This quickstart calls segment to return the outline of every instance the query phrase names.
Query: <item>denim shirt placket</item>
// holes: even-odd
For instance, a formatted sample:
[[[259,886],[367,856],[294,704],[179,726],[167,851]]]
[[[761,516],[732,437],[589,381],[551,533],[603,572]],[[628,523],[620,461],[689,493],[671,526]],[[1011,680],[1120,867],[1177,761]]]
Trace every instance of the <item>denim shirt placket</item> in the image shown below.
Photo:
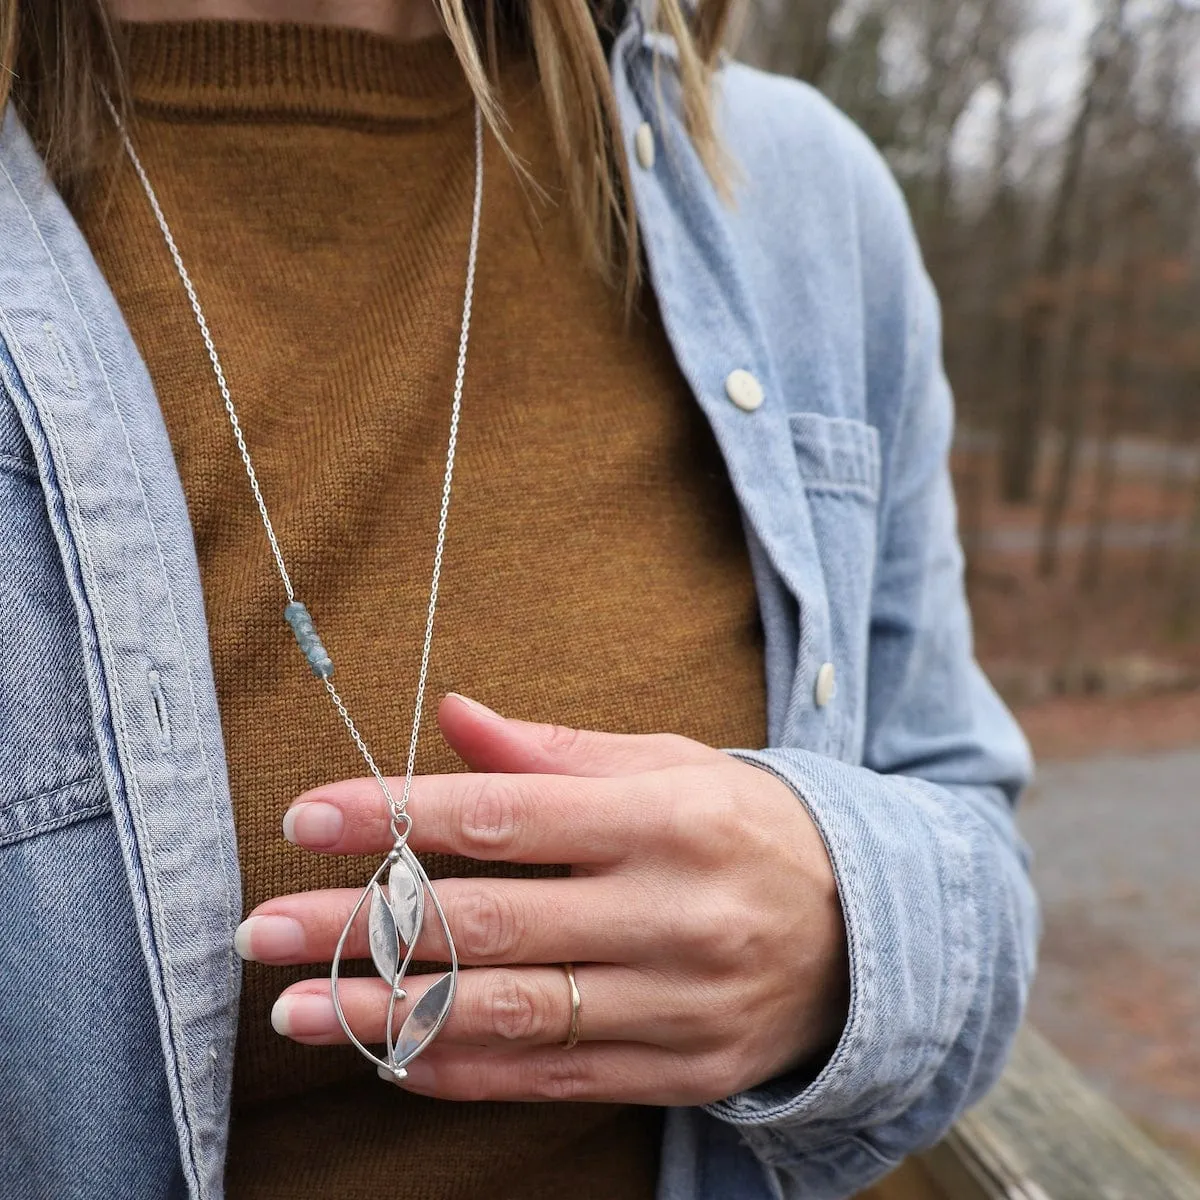
[[[788,417],[749,288],[742,279],[727,206],[713,198],[714,184],[678,121],[667,128],[661,118],[662,93],[674,85],[668,74],[655,78],[654,55],[674,53],[659,35],[647,32],[637,9],[612,54],[612,73],[633,180],[640,229],[656,301],[677,362],[716,437],[742,511],[760,600],[778,597],[781,584],[798,609],[796,646],[769,648],[767,662],[793,661],[796,669],[787,680],[768,679],[768,743],[825,745],[830,734],[812,700],[811,679],[829,656],[830,618],[809,504],[791,445]],[[732,402],[725,387],[730,373],[749,370],[766,394],[760,408],[747,413]],[[643,166],[635,148],[642,127],[648,127],[660,148]],[[764,621],[767,630],[779,630],[780,621]]]
[[[0,220],[6,228],[26,228],[30,236],[12,239],[0,263],[0,338],[6,351],[2,379],[31,443],[77,614],[97,737],[154,998],[185,1179],[196,1200],[219,1196],[227,1126],[229,1080],[240,974],[232,942],[240,908],[240,888],[220,726],[210,671],[202,601],[186,506],[153,389],[119,311],[75,223],[45,176],[44,165],[9,107],[0,144]]]

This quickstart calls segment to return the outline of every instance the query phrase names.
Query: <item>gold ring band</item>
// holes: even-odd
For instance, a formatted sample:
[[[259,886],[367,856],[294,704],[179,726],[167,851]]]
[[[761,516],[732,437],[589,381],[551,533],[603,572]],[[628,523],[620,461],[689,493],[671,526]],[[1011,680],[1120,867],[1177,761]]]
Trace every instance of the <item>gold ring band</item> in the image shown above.
[[[562,963],[569,984],[571,1007],[570,1025],[567,1038],[563,1045],[563,1049],[571,1050],[578,1044],[580,1029],[581,999],[575,976],[573,963]]]

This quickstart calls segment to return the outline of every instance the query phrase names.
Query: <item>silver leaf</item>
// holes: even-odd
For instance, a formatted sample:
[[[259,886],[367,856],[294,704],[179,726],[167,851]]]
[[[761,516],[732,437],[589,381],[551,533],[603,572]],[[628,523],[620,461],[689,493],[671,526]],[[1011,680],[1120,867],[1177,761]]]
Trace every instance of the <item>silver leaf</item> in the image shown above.
[[[381,888],[378,883],[372,883],[369,918],[369,941],[372,958],[381,977],[391,986],[394,982],[400,958],[399,937],[395,919]]]
[[[451,972],[440,977],[428,988],[416,1003],[406,1018],[396,1039],[394,1060],[400,1062],[408,1059],[424,1048],[441,1027],[447,1017],[453,997],[455,984],[455,973]]]
[[[396,929],[405,946],[412,946],[421,928],[424,914],[424,892],[413,871],[402,858],[395,862],[390,869],[388,890]]]

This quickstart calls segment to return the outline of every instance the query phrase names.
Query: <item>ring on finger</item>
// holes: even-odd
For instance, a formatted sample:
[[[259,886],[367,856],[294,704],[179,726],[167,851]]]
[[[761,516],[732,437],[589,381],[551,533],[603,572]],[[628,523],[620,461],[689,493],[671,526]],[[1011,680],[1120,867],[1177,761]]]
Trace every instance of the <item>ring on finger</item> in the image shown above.
[[[578,1044],[580,1031],[581,998],[575,975],[574,965],[568,961],[562,964],[568,983],[571,1009],[568,1036],[562,1047],[565,1050],[571,1050]]]

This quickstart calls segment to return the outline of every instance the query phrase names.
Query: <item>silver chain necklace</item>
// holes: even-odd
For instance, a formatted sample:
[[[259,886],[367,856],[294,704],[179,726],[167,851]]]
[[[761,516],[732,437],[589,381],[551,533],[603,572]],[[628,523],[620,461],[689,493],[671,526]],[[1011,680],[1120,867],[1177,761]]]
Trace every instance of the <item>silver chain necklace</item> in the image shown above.
[[[483,121],[478,104],[474,112],[475,184],[467,272],[444,476],[428,607],[402,793],[397,801],[332,680],[333,666],[305,605],[298,600],[255,470],[226,377],[198,296],[157,197],[124,124],[110,100],[109,105],[129,159],[141,183],[193,312],[286,596],[284,616],[313,672],[320,680],[384,796],[389,810],[393,847],[363,889],[339,937],[330,971],[332,1002],[345,1035],[370,1062],[399,1081],[406,1077],[405,1066],[426,1049],[445,1023],[455,996],[459,967],[455,946],[441,905],[425,871],[407,844],[412,824],[408,811],[429,665],[451,494],[470,331],[480,229],[483,186]],[[340,1003],[339,976],[344,948],[353,925],[364,907],[369,907],[369,945],[376,969],[390,988],[386,1029],[386,1058],[377,1057],[353,1034]],[[395,1005],[406,997],[403,985],[425,922],[427,903],[431,903],[448,950],[449,971],[437,978],[418,1000],[394,1034]],[[386,893],[380,881],[388,875]]]

